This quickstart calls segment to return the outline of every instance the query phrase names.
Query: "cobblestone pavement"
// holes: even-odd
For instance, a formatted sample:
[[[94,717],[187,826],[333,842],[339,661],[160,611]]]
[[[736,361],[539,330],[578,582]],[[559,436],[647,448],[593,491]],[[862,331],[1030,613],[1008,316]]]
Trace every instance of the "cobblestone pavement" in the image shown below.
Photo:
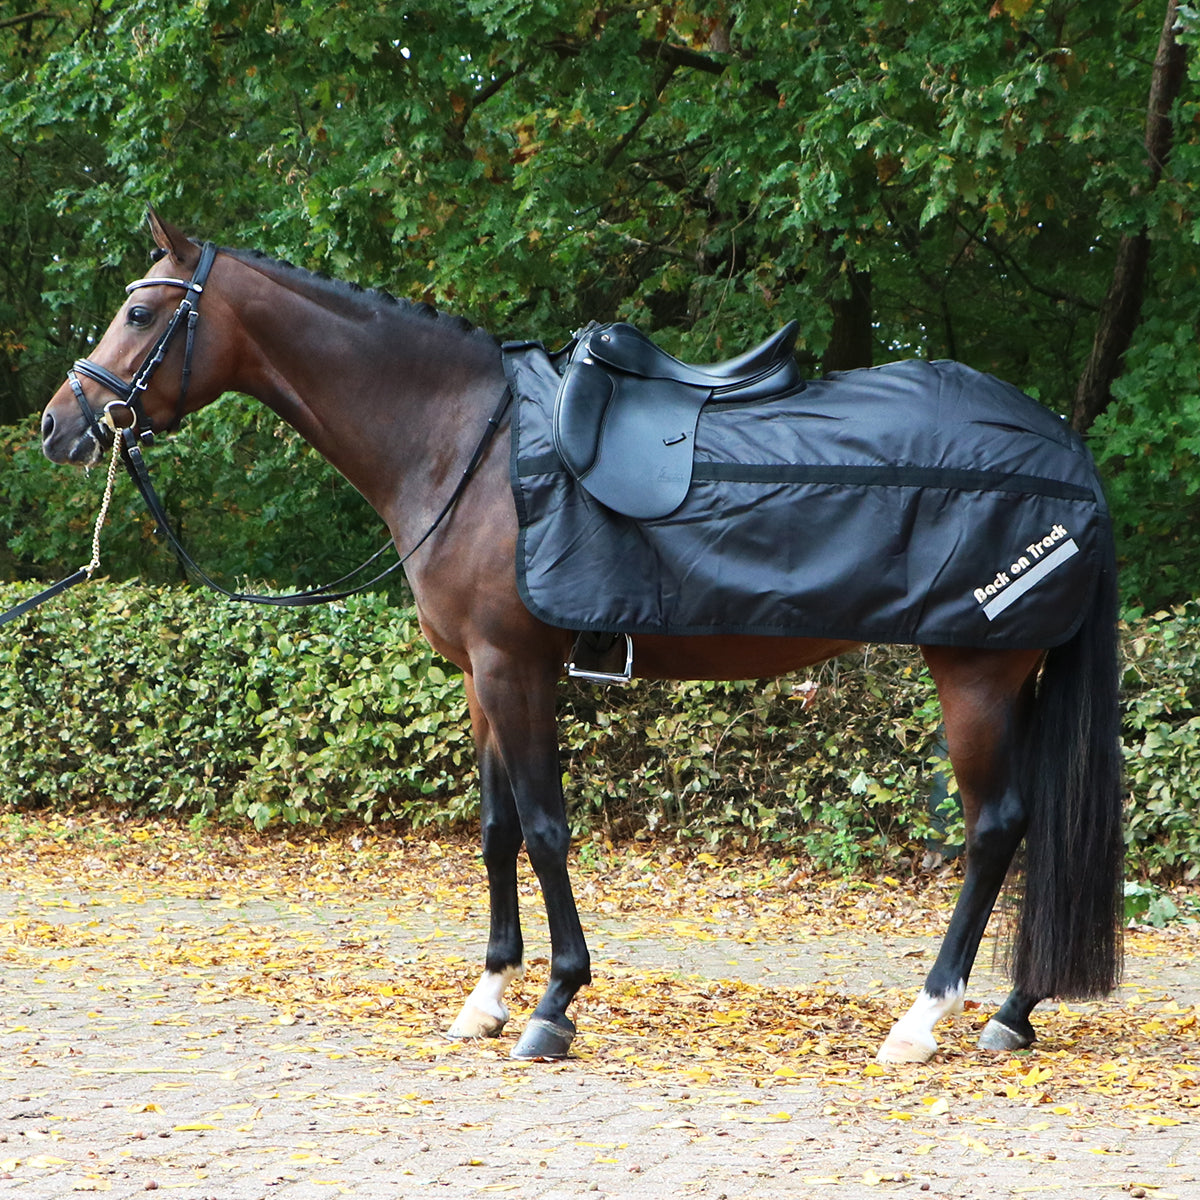
[[[948,1101],[923,1084],[902,1108],[868,1107],[870,1077],[847,1092],[800,1080],[706,1081],[663,1073],[600,1071],[585,1057],[555,1065],[510,1063],[502,1042],[381,1055],[368,1023],[290,1011],[225,987],[233,967],[210,956],[159,953],[164,938],[264,925],[295,938],[338,930],[344,938],[383,937],[398,982],[432,956],[460,958],[465,986],[481,952],[478,931],[436,938],[428,924],[384,922],[360,903],[349,909],[331,898],[300,907],[263,900],[219,903],[140,890],[124,894],[76,886],[67,894],[19,888],[0,897],[0,1005],[0,1195],[44,1200],[103,1191],[115,1200],[166,1190],[186,1200],[313,1200],[344,1196],[381,1200],[412,1196],[635,1197],[773,1198],[911,1196],[1200,1199],[1200,1135],[1193,1108],[1139,1111],[1126,1094],[1086,1094],[1049,1110],[1026,1096],[980,1092]],[[776,946],[769,954],[732,942],[632,935],[627,925],[589,920],[597,970],[670,970],[684,979],[830,980],[847,996],[920,982],[929,943],[863,935],[852,944]],[[1126,989],[1111,1004],[1170,1003],[1173,1009],[1200,1002],[1200,971],[1187,956],[1128,964]],[[989,1003],[1000,996],[1000,984],[980,968],[980,991]],[[736,1020],[712,1037],[737,1041]]]

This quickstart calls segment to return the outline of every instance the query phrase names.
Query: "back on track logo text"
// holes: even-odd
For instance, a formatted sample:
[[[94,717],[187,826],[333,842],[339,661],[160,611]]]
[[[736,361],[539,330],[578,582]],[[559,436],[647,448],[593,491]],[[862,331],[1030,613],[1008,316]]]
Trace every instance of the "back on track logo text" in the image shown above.
[[[984,613],[991,621],[1039,582],[1077,553],[1079,548],[1064,525],[1056,523],[1048,533],[1028,544],[1006,569],[999,570],[991,582],[974,589],[974,597],[983,607]]]

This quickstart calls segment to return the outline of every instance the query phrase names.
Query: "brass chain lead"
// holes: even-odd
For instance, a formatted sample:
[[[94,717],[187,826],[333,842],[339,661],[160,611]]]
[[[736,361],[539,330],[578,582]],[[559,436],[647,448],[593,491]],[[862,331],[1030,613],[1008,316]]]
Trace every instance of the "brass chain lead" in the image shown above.
[[[90,562],[82,568],[89,578],[100,564],[100,541],[102,528],[106,520],[114,490],[117,469],[121,456],[121,431],[114,428],[114,435],[112,443],[112,452],[109,465],[104,496],[95,523],[92,541],[92,556]]]

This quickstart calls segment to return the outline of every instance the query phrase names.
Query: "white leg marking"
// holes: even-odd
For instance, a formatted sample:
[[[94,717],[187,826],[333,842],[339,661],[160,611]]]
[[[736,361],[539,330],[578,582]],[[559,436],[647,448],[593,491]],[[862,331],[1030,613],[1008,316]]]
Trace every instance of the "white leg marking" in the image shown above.
[[[509,983],[523,974],[523,964],[497,972],[485,972],[464,1004],[462,1009],[448,1032],[448,1036],[456,1038],[498,1037],[509,1017],[509,1011],[503,1000],[503,995]]]
[[[960,980],[957,986],[944,996],[932,996],[923,990],[910,1009],[892,1028],[877,1054],[877,1061],[889,1063],[922,1063],[928,1061],[936,1051],[937,1044],[932,1031],[937,1022],[944,1017],[962,1011],[966,984]]]

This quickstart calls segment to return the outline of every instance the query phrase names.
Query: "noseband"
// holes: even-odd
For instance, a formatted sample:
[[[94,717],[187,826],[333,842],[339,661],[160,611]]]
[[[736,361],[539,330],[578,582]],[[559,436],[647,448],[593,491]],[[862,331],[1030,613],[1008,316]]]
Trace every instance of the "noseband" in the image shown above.
[[[76,360],[67,378],[73,393],[98,444],[106,448],[111,444],[114,429],[134,427],[139,438],[148,445],[153,441],[153,427],[144,410],[143,396],[179,329],[186,325],[186,341],[180,389],[172,428],[182,420],[190,380],[191,366],[200,302],[209,273],[218,251],[213,243],[205,242],[192,280],[147,277],[130,283],[126,288],[127,295],[146,287],[168,286],[184,289],[184,295],[165,329],[146,355],[131,381],[127,383],[106,368],[87,359]],[[100,413],[91,408],[78,376],[84,375],[113,393],[118,399],[107,403]]]

